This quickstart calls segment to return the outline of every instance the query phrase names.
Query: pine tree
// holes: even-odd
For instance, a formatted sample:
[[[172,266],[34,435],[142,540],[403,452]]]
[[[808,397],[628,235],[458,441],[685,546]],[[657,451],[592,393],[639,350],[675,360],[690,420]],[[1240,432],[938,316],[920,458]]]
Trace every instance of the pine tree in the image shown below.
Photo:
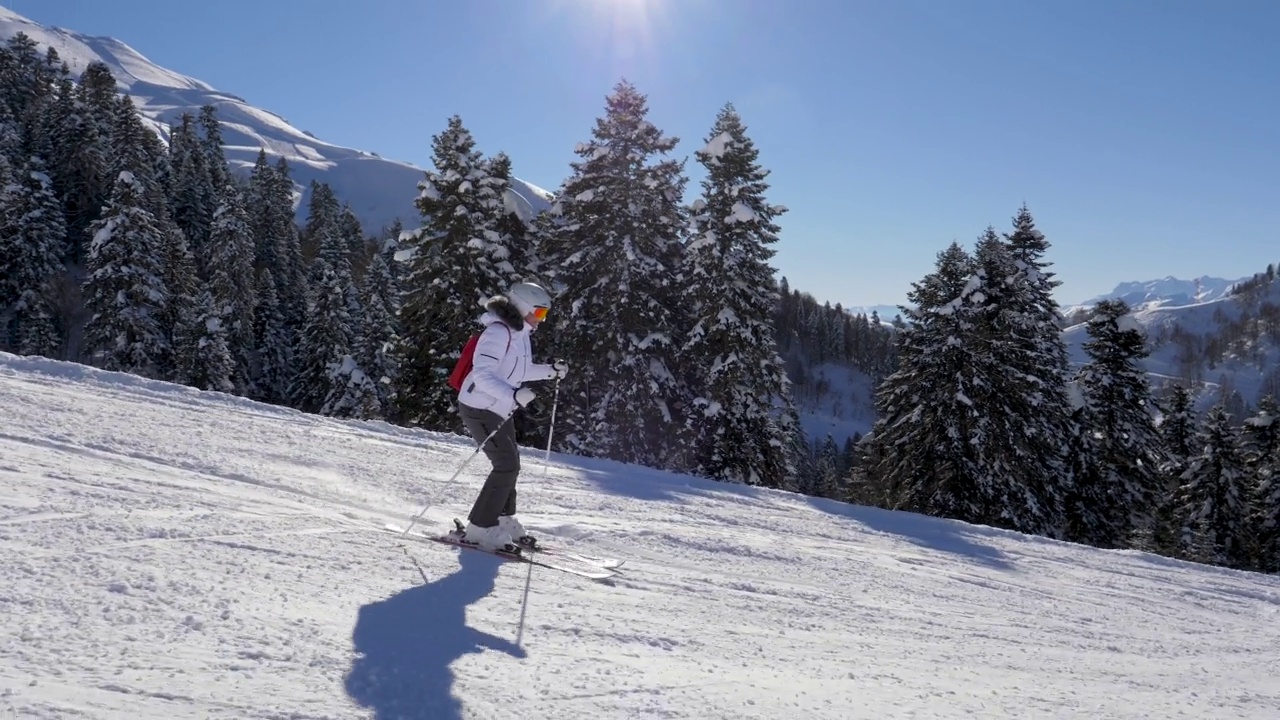
[[[342,367],[345,357],[350,356],[351,319],[346,313],[344,293],[336,275],[324,260],[316,259],[321,280],[314,288],[314,295],[294,360],[295,373],[287,390],[293,406],[307,412],[321,412],[333,398],[344,390],[335,374],[335,369]]]
[[[255,281],[253,267],[255,249],[252,235],[240,192],[234,185],[227,183],[221,188],[219,204],[213,216],[209,239],[209,285],[233,363],[232,382],[236,393],[244,394],[248,391],[256,373],[254,366],[254,333]]]
[[[1244,452],[1248,485],[1251,490],[1250,528],[1257,534],[1252,567],[1264,572],[1280,572],[1280,411],[1274,398],[1269,395],[1261,398],[1254,415],[1244,421]]]
[[[245,208],[251,233],[254,241],[255,253],[254,262],[255,268],[277,272],[280,266],[278,233],[280,228],[278,217],[278,210],[274,203],[275,170],[268,160],[265,149],[261,149],[252,168],[245,194]]]
[[[198,343],[204,332],[202,311],[197,307],[203,287],[196,271],[196,262],[188,247],[185,234],[170,220],[161,230],[163,246],[164,283],[169,293],[169,301],[161,321],[167,330],[167,337],[174,355],[173,371],[168,379],[176,383],[191,384],[196,374],[195,361],[199,350]]]
[[[882,381],[876,391],[877,421],[865,442],[865,467],[875,495],[884,496],[895,508],[980,523],[994,523],[998,515],[993,489],[985,486],[981,461],[971,441],[979,416],[971,397],[976,393],[970,373],[978,361],[965,339],[976,330],[969,300],[978,285],[974,258],[955,242],[937,256],[936,270],[914,284],[907,297],[913,306],[901,308],[910,323],[897,335],[898,369]]]
[[[1015,248],[1004,242],[990,226],[975,245],[976,285],[966,297],[963,312],[972,316],[973,330],[959,340],[970,346],[974,362],[967,370],[973,384],[967,396],[977,409],[969,441],[980,459],[978,466],[982,485],[993,494],[990,510],[996,514],[991,523],[1031,533],[1054,536],[1061,531],[1062,487],[1066,410],[1065,384],[1049,344],[1039,326],[1050,309],[1046,309],[1026,281],[1028,270],[1034,271],[1035,250],[1030,247]]]
[[[273,210],[278,258],[276,266],[269,266],[275,276],[278,296],[292,342],[296,344],[306,320],[307,304],[307,286],[304,257],[302,252],[300,234],[293,210],[294,185],[287,162],[283,157],[277,161],[269,190],[269,200]]]
[[[307,217],[301,234],[304,247],[312,250],[316,258],[322,259],[333,272],[344,289],[349,285],[352,275],[349,248],[342,235],[340,224],[340,205],[329,184],[311,181]],[[313,281],[318,279],[313,268]]]
[[[288,385],[290,362],[292,351],[292,340],[277,291],[275,277],[269,269],[264,269],[259,277],[258,288],[255,294],[254,323],[255,348],[258,360],[256,381],[253,387],[254,397],[265,402],[280,403],[285,402]]]
[[[1129,308],[1122,300],[1107,300],[1098,304],[1088,326],[1089,340],[1083,346],[1090,359],[1079,373],[1078,380],[1089,408],[1090,429],[1097,437],[1102,488],[1096,500],[1103,506],[1091,508],[1103,523],[1081,540],[1105,547],[1127,547],[1129,536],[1136,530],[1152,532],[1162,486],[1159,469],[1163,460],[1163,444],[1156,428],[1151,393],[1146,374],[1139,362],[1148,355],[1145,337],[1128,316]]]
[[[701,197],[692,209],[694,234],[685,251],[682,273],[685,299],[694,323],[680,353],[694,404],[686,420],[696,454],[694,472],[707,477],[781,488],[795,469],[787,453],[787,439],[797,421],[788,378],[776,347],[772,312],[779,299],[769,263],[779,228],[774,219],[786,210],[765,201],[767,172],[758,165],[758,152],[732,105],[726,105],[721,111],[697,160],[708,170]]]
[[[91,361],[102,367],[160,379],[172,374],[171,349],[163,324],[170,293],[164,283],[164,239],[153,215],[140,206],[145,190],[130,172],[122,172],[117,180],[111,201],[102,218],[91,227],[93,239],[90,245],[84,293],[91,316],[85,328],[85,350]]]
[[[109,202],[111,187],[108,154],[108,138],[101,135],[88,106],[76,87],[67,79],[60,84],[53,116],[49,169],[56,195],[61,199],[67,238],[65,261],[74,266],[81,264],[87,254],[90,225],[100,217],[101,209]]]
[[[1066,392],[1070,358],[1060,330],[1063,316],[1053,294],[1060,285],[1045,256],[1051,245],[1036,225],[1025,203],[1013,219],[1013,233],[1004,235],[1016,273],[1012,279],[1013,289],[1008,310],[1012,318],[1011,373],[1017,380],[1017,399],[1021,404],[1019,414],[1023,422],[1019,442],[1032,466],[1031,473],[1041,475],[1046,481],[1036,489],[1036,496],[1050,498],[1053,504],[1059,504],[1071,482],[1065,468],[1065,445],[1071,433],[1070,420],[1073,411]],[[1058,521],[1054,509],[1043,522],[1051,534]]]
[[[815,496],[833,499],[839,499],[841,492],[840,483],[841,471],[838,448],[832,436],[828,434],[821,443],[817,450],[817,484],[813,491]]]
[[[687,466],[687,440],[672,429],[682,427],[688,408],[687,393],[674,372],[683,329],[674,309],[680,304],[676,279],[687,212],[681,203],[685,181],[682,163],[665,157],[678,143],[647,120],[647,99],[625,80],[607,97],[605,117],[598,120],[591,141],[578,145],[572,176],[565,181],[551,210],[553,225],[544,243],[545,262],[556,271],[551,279],[559,289],[555,310],[549,318],[550,334],[561,356],[573,360],[574,370],[562,383],[561,404],[564,420],[557,419],[561,447],[574,452],[656,467],[677,468]]]
[[[1064,502],[1065,536],[1068,540],[1110,548],[1112,538],[1117,534],[1114,520],[1113,493],[1109,481],[1112,477],[1107,467],[1103,444],[1099,439],[1095,428],[1099,423],[1094,413],[1082,396],[1081,403],[1073,412],[1069,426],[1065,471],[1072,480]]]
[[[57,312],[54,288],[63,270],[62,259],[65,251],[66,235],[63,212],[40,157],[32,157],[20,171],[17,182],[0,190],[2,205],[0,220],[0,347],[12,348],[21,354],[57,357],[61,342],[56,320]]]
[[[489,201],[494,219],[494,230],[497,235],[497,244],[507,252],[506,264],[498,269],[506,274],[512,282],[536,276],[539,262],[534,249],[533,231],[518,212],[518,202],[512,187],[512,175],[511,160],[505,153],[499,152],[489,160],[487,183],[491,189]]]
[[[216,208],[216,194],[192,115],[183,113],[180,124],[170,128],[170,165],[173,173],[169,190],[172,218],[185,235],[189,249],[196,261],[198,276],[208,278],[209,237],[212,229],[213,215]]]
[[[235,390],[234,376],[236,372],[236,364],[229,347],[225,325],[225,315],[210,289],[204,289],[197,297],[191,308],[195,321],[192,325],[193,351],[188,368],[187,383],[196,388],[230,393]]]
[[[1183,556],[1196,561],[1233,567],[1246,567],[1248,562],[1249,539],[1247,534],[1248,512],[1245,482],[1246,471],[1238,431],[1232,426],[1224,408],[1219,404],[1208,413],[1197,443],[1201,449],[1192,459],[1182,479],[1184,484],[1180,491],[1181,514],[1183,521],[1180,541]]]
[[[394,349],[399,342],[394,301],[394,285],[389,267],[381,254],[375,254],[371,259],[362,290],[363,302],[365,310],[356,359],[360,367],[364,369],[376,386],[381,416],[386,416],[392,409],[392,389],[398,385],[398,369],[395,362]]]
[[[199,111],[198,122],[200,130],[199,151],[204,157],[204,165],[208,173],[209,185],[215,192],[234,181],[227,168],[220,122],[217,117],[216,107],[212,105],[203,105]]]
[[[475,320],[485,299],[506,290],[512,279],[508,252],[495,228],[496,218],[488,166],[458,115],[450,118],[445,130],[432,138],[434,170],[428,171],[418,187],[420,191],[416,204],[423,217],[423,226],[405,235],[405,249],[411,254],[400,314],[400,341],[395,352],[401,378],[397,399],[397,415],[403,423],[439,430],[460,430],[454,409],[455,396],[445,381],[469,335],[476,329]]]
[[[1158,503],[1153,542],[1155,551],[1168,556],[1176,556],[1180,540],[1181,526],[1178,492],[1182,484],[1181,478],[1189,466],[1191,457],[1195,452],[1197,425],[1190,392],[1184,384],[1174,384],[1161,408],[1162,414],[1159,429],[1163,461],[1158,470],[1160,477],[1160,496]]]

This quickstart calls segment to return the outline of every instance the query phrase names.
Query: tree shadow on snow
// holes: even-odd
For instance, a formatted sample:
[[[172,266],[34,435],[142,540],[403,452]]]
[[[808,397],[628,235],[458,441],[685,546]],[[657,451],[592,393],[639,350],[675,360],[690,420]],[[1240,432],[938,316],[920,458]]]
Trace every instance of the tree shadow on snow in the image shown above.
[[[1016,569],[1006,553],[983,540],[988,537],[1012,532],[989,527],[969,524],[954,520],[932,517],[915,513],[848,504],[819,498],[806,498],[811,505],[824,512],[848,518],[879,534],[890,535],[925,549],[954,555],[980,565],[1003,571],[1011,571]]]
[[[467,626],[466,608],[493,591],[501,560],[481,553],[459,550],[459,570],[436,581],[406,589],[386,599],[360,607],[352,638],[355,656],[345,684],[348,696],[362,707],[370,708],[378,720],[449,720],[462,718],[461,702],[453,694],[454,675],[450,664],[467,654],[493,649],[523,659],[526,652],[513,642]]]

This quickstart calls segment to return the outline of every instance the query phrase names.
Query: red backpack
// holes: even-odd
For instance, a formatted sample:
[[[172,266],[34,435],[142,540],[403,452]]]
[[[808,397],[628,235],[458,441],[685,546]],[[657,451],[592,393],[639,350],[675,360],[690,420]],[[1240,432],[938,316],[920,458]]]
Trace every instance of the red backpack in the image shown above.
[[[474,351],[481,333],[475,333],[468,339],[463,348],[460,356],[447,381],[449,386],[456,391],[460,391],[463,383],[472,370]],[[511,338],[509,329],[509,335],[507,348],[509,351]]]

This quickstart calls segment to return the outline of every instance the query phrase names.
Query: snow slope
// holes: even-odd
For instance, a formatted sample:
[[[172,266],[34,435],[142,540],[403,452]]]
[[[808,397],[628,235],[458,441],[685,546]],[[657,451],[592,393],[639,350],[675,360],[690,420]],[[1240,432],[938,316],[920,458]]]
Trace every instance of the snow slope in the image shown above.
[[[830,434],[840,447],[853,435],[866,435],[875,423],[875,383],[871,376],[860,369],[849,365],[833,363],[823,363],[808,370],[809,383],[805,386],[793,385],[794,400],[802,429],[810,441],[820,441]]]
[[[340,201],[348,203],[370,233],[376,233],[399,217],[406,227],[416,227],[421,218],[413,203],[417,195],[416,183],[423,178],[423,170],[407,163],[384,159],[372,153],[327,143],[298,128],[274,113],[250,105],[241,98],[218,90],[201,81],[155,65],[128,45],[114,38],[89,36],[61,28],[46,28],[6,8],[0,7],[0,42],[22,32],[37,42],[42,50],[52,46],[77,78],[93,60],[109,66],[122,91],[128,93],[162,138],[167,140],[169,124],[177,121],[185,111],[196,115],[203,105],[214,105],[222,124],[227,158],[232,168],[247,173],[264,147],[272,162],[281,157],[288,160],[297,189],[297,210],[305,214],[311,180],[330,184]],[[513,182],[520,211],[528,216],[549,206],[550,193],[520,179]]]
[[[436,528],[464,512],[480,481],[480,467],[469,467],[452,486],[445,482],[472,452],[464,439],[370,423],[349,423],[66,363],[0,355],[0,713],[21,718],[327,718],[958,718],[1275,718],[1280,698],[1280,578],[1203,567],[1130,552],[1106,552],[948,521],[857,507],[602,462],[526,451],[521,498],[525,523],[558,543],[630,559],[619,577],[601,584],[434,544],[399,545],[380,525],[407,519],[434,497],[426,522]]]

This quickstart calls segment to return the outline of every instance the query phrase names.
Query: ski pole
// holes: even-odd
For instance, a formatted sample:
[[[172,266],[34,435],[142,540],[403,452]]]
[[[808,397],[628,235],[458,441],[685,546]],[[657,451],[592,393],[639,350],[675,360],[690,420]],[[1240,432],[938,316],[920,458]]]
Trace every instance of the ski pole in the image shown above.
[[[512,413],[508,414],[494,431],[487,436],[464,461],[454,473],[443,485],[447,488],[454,481],[471,462],[514,415],[514,407]],[[443,487],[420,512],[412,518],[410,523],[400,535],[406,536],[427,511],[435,502],[444,489]]]
[[[552,440],[554,429],[556,410],[558,403],[558,392],[560,383],[560,379],[558,376],[554,384],[553,396],[553,400],[548,431],[548,438],[546,452],[544,460],[544,468],[543,479],[545,480],[549,472],[549,458],[552,446]]]

